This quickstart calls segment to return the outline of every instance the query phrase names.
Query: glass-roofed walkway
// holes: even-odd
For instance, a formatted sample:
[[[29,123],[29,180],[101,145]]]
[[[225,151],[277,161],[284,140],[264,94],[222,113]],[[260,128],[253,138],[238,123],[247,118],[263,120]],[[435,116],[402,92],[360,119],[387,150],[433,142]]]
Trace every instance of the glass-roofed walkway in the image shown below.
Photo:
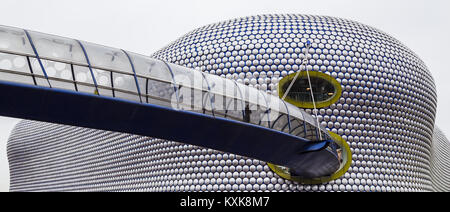
[[[165,120],[168,116],[163,117],[161,112],[158,120],[147,120],[152,122],[165,121],[189,123],[198,119],[198,123],[217,122],[217,130],[236,128],[255,129],[254,133],[265,131],[266,138],[252,139],[242,135],[253,131],[237,132],[228,132],[230,138],[222,143],[215,144],[212,138],[205,146],[219,150],[251,156],[281,165],[288,165],[299,157],[294,154],[316,151],[319,158],[328,160],[328,163],[338,164],[318,175],[331,174],[339,168],[336,151],[331,148],[324,148],[334,141],[327,130],[318,124],[313,117],[297,107],[292,105],[262,91],[224,78],[172,64],[134,53],[77,40],[10,27],[0,26],[0,77],[2,97],[9,95],[9,100],[3,98],[0,104],[3,111],[0,115],[54,122],[85,127],[100,128],[114,131],[117,128],[100,126],[95,120],[86,123],[82,120],[65,122],[47,115],[52,108],[38,110],[22,109],[28,111],[19,113],[12,112],[10,100],[25,102],[32,97],[28,90],[47,92],[41,98],[55,99],[53,104],[60,104],[58,96],[69,96],[76,99],[79,94],[85,99],[100,98],[103,102],[98,108],[114,107],[118,105],[134,105],[136,115],[147,107],[173,114],[182,114],[189,119]],[[128,119],[130,127],[121,131],[166,139],[177,139],[176,135],[172,136],[161,135],[158,133],[168,128],[154,130],[146,134],[141,130],[133,130],[144,122],[138,118],[136,126]],[[84,105],[68,106],[64,110],[82,110],[95,104],[89,101]],[[197,145],[203,145],[190,140],[188,133],[179,141]],[[192,131],[202,131],[201,125],[192,126],[184,125]],[[114,116],[123,111],[114,111],[109,115]],[[103,109],[96,109],[99,114],[103,113]],[[23,86],[23,92],[15,89]],[[252,151],[262,151],[265,153],[252,153]],[[59,92],[52,97],[52,92]],[[184,129],[177,129],[182,134]],[[229,142],[241,144],[231,145]],[[174,127],[181,126],[174,123]],[[201,138],[197,136],[191,140]],[[113,121],[107,124],[114,125]],[[255,147],[262,144],[261,148]],[[73,115],[72,119],[78,118]],[[265,144],[264,139],[268,140]]]

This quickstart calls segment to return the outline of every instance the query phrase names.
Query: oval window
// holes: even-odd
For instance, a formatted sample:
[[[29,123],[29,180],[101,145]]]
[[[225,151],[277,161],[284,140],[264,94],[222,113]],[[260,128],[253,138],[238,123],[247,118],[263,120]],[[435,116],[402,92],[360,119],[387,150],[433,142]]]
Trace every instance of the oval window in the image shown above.
[[[295,77],[296,73],[291,74],[286,76],[279,81],[278,87],[279,97],[282,98],[285,96],[285,93],[290,86],[293,80],[295,79],[295,82],[293,83],[289,92],[286,96],[284,100],[298,107],[303,108],[314,108],[311,93],[311,89],[312,89],[315,102],[317,108],[321,108],[326,107],[336,102],[340,98],[342,90],[340,83],[335,80],[332,76],[320,72],[314,71],[309,71],[311,87],[308,80],[306,71],[301,71],[296,80]]]
[[[297,182],[304,184],[320,184],[328,182],[339,178],[345,174],[348,170],[351,165],[352,161],[352,153],[350,147],[346,141],[339,135],[329,131],[329,133],[333,141],[335,142],[337,157],[340,163],[339,169],[329,176],[325,176],[317,178],[305,178],[291,173],[288,167],[281,166],[269,163],[267,164],[271,170],[281,177],[285,179]]]

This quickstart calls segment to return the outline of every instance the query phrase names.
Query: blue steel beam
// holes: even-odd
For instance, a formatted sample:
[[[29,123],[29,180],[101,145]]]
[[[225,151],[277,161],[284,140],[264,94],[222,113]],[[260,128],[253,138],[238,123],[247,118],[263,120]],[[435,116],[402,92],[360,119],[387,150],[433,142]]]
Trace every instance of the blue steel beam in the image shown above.
[[[316,171],[322,167],[329,167],[334,168],[336,164],[335,155],[324,149],[331,141],[310,141],[282,132],[268,128],[229,119],[211,116],[194,112],[177,110],[150,104],[144,104],[126,100],[70,91],[54,88],[50,88],[0,81],[0,116],[6,116],[62,124],[97,129],[127,133],[153,137],[181,142],[258,159],[280,165],[295,167],[298,173],[307,173],[312,172],[316,175],[322,176],[330,173],[329,168],[320,172]]]

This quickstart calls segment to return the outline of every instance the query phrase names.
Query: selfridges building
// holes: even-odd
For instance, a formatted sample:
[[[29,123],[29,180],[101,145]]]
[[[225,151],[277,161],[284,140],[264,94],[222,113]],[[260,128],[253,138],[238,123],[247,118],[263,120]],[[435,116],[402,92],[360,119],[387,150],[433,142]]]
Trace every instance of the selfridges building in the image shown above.
[[[153,54],[153,58],[229,79],[283,99],[310,114],[320,123],[321,127],[345,140],[351,151],[351,162],[342,175],[332,180],[309,184],[283,175],[283,169],[260,160],[202,147],[156,138],[37,121],[23,120],[14,129],[8,143],[8,153],[11,177],[11,191],[348,191],[380,191],[387,192],[426,191],[450,191],[450,143],[434,124],[437,102],[436,89],[430,72],[417,55],[395,38],[375,28],[350,20],[324,16],[300,15],[261,15],[234,19],[205,26],[192,31]],[[305,98],[313,88],[316,100],[313,106]],[[309,86],[302,86],[302,79],[307,84],[305,70],[309,71]],[[185,126],[190,130],[199,126]],[[212,143],[218,138],[208,137]],[[222,131],[218,125],[216,131]]]

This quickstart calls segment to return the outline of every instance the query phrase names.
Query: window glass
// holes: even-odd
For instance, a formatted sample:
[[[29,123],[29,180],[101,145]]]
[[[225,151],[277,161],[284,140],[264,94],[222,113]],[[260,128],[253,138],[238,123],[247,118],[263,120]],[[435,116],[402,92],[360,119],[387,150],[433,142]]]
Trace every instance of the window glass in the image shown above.
[[[73,66],[74,70],[75,80],[77,85],[78,91],[88,93],[95,94],[95,85],[90,71],[88,67],[75,65]]]
[[[288,75],[281,79],[278,86],[279,96],[286,101],[298,107],[305,108],[320,108],[327,107],[336,102],[340,98],[342,90],[340,83],[330,75],[315,71],[310,71],[310,72],[299,72]],[[314,96],[314,102],[312,101]],[[309,73],[309,80],[308,77],[308,73]],[[296,78],[294,77],[299,76]]]
[[[34,85],[34,82],[32,77],[30,76],[25,76],[11,73],[7,73],[3,72],[0,69],[0,79],[3,81],[14,82],[19,83],[23,83],[31,85]]]
[[[79,44],[76,40],[36,32],[29,32],[30,35],[33,41],[33,43],[40,57],[43,58],[54,59],[77,63],[78,64],[87,65],[86,59],[84,54]]]
[[[30,55],[34,55],[34,53],[27,37],[24,30],[16,28],[3,26],[0,26],[0,50],[7,51],[15,52]]]
[[[114,48],[107,47],[96,44],[85,42],[81,42],[85,49],[89,58],[91,65],[96,68],[101,68],[124,72],[128,73],[133,74],[130,62],[127,56],[122,50]]]
[[[27,58],[28,57],[15,55],[12,54],[0,53],[0,69],[13,71],[31,74],[28,63]]]
[[[114,93],[116,97],[129,100],[136,101],[140,102],[140,99],[135,80],[134,75],[123,74],[117,73],[113,73],[113,81]]]
[[[147,86],[146,93],[149,97],[145,100],[147,101],[148,99],[148,103],[155,104],[163,106],[165,106],[173,108],[177,108],[177,94],[175,91],[174,86],[175,85],[164,82],[148,79],[146,83],[147,83]]]
[[[291,119],[293,118],[302,120],[304,119],[303,117],[303,113],[302,115],[301,109],[300,109],[295,106],[291,104],[286,102],[286,105],[288,109],[289,113],[291,117]]]
[[[311,86],[313,93],[315,102],[325,101],[332,97],[336,91],[334,87],[331,83],[324,79],[318,77],[310,76],[311,82]],[[292,86],[288,95],[292,99],[296,101],[307,102],[312,102],[311,91],[310,86],[307,77],[302,75],[303,76],[299,76]],[[285,90],[287,89],[292,81],[288,81],[287,83],[283,84],[282,89]]]

